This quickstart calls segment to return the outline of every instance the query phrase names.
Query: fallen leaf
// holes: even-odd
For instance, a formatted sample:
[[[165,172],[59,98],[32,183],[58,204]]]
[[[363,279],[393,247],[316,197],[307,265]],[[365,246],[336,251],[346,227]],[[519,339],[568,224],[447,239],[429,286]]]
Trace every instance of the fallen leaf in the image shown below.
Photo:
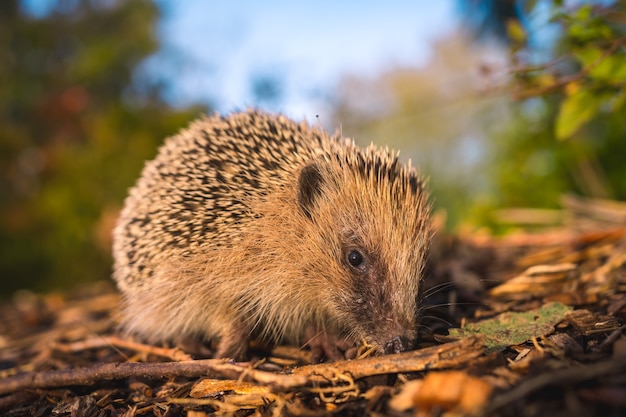
[[[571,263],[565,263],[554,265],[538,265],[530,267],[520,275],[513,278],[491,289],[489,292],[491,296],[512,300],[521,300],[533,298],[544,297],[550,294],[555,293],[563,292],[567,285],[572,272],[576,270],[577,266]]]
[[[488,382],[460,371],[447,371],[445,372],[434,372],[427,374],[421,384],[415,389],[415,394],[413,398],[414,404],[418,409],[427,409],[440,408],[449,411],[453,410],[462,411],[466,413],[475,413],[485,406],[492,393],[492,387]]]
[[[201,398],[213,396],[219,393],[232,391],[238,394],[265,393],[269,393],[269,387],[257,385],[247,382],[231,380],[203,379],[195,383],[190,392],[190,397],[195,398]]]
[[[406,411],[414,406],[414,398],[417,394],[417,392],[421,387],[423,383],[423,380],[410,380],[405,383],[402,388],[400,392],[390,399],[389,406],[393,409],[397,411]]]
[[[475,334],[481,334],[485,336],[484,346],[491,350],[500,350],[512,345],[520,344],[534,337],[541,337],[551,333],[555,325],[560,322],[572,308],[559,303],[548,303],[540,308],[524,312],[513,313],[509,312],[503,313],[491,319],[469,324],[460,329],[454,328],[449,330],[450,336],[461,338]]]

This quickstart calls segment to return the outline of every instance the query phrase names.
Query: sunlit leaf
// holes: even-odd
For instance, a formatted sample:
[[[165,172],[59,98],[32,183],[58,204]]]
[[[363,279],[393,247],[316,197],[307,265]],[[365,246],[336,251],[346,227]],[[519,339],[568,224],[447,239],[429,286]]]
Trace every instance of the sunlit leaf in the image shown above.
[[[522,25],[519,20],[513,19],[509,19],[506,23],[507,34],[512,41],[521,44],[525,43],[527,39],[527,35],[526,31]]]
[[[566,94],[569,96],[573,95],[580,90],[581,87],[579,82],[571,82],[567,84],[564,89]]]
[[[621,89],[616,95],[612,96],[610,100],[609,99],[609,104],[612,111],[615,112],[619,111],[624,108],[624,107],[626,103],[626,90]]]
[[[580,21],[584,21],[588,20],[591,16],[592,5],[588,4],[586,4],[577,9],[573,16],[576,20]]]
[[[612,31],[610,27],[606,25],[602,19],[597,18],[592,15],[592,4],[586,4],[578,9],[573,15],[573,17],[570,21],[570,25],[566,33],[576,42],[585,42],[597,39],[609,39],[612,35]]]
[[[555,133],[557,139],[562,140],[568,139],[597,114],[602,99],[590,91],[585,89],[580,89],[565,98],[561,104],[556,120]]]
[[[584,68],[588,68],[588,72],[589,76],[595,79],[605,81],[618,83],[626,79],[626,71],[625,58],[622,53],[615,53],[612,55],[607,55],[605,51],[595,46],[589,46],[589,47],[577,49],[573,53],[576,58],[582,64]]]
[[[556,80],[554,75],[550,73],[543,73],[538,75],[533,79],[538,86],[543,87],[549,87],[555,84]]]

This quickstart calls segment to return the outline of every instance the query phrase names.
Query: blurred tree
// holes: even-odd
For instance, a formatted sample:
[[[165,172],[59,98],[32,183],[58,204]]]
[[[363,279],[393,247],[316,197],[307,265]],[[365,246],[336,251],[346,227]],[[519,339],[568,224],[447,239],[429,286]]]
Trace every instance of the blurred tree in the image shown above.
[[[507,90],[517,102],[513,109],[516,116],[512,124],[494,135],[494,145],[498,150],[499,159],[495,160],[491,170],[496,182],[496,190],[493,202],[496,206],[505,207],[514,205],[557,206],[561,192],[574,192],[589,197],[626,199],[626,166],[623,162],[626,154],[626,49],[626,1],[607,1],[569,2],[544,0],[529,2],[527,11],[522,14],[519,21],[508,21],[510,61],[512,65],[512,76]],[[539,41],[542,26],[537,26],[529,17],[543,15],[543,24],[557,29],[543,42]]]
[[[523,7],[528,1],[508,0],[458,0],[460,14],[463,18],[465,25],[476,38],[481,40],[488,39],[495,39],[505,42],[509,40],[510,33],[507,28],[507,22],[514,20],[520,21],[524,16]]]
[[[464,217],[473,201],[489,193],[491,182],[484,164],[490,151],[486,133],[487,127],[502,124],[510,117],[503,97],[484,95],[480,93],[481,76],[478,70],[484,60],[503,61],[504,50],[482,45],[472,45],[465,32],[457,32],[437,41],[433,47],[434,53],[432,60],[422,68],[395,68],[373,79],[345,78],[336,90],[334,106],[335,123],[342,126],[343,135],[355,138],[362,146],[372,142],[389,145],[402,151],[402,156],[411,158],[430,179],[430,187],[433,192],[435,207],[447,209],[449,226],[455,226]]]
[[[490,214],[497,208],[520,207],[554,208],[559,206],[562,194],[570,192],[592,197],[626,199],[626,139],[626,16],[626,1],[563,2],[558,0],[516,1],[460,0],[471,35],[464,31],[436,44],[434,59],[424,68],[407,68],[391,71],[373,80],[345,79],[337,90],[335,103],[336,117],[346,134],[362,141],[387,141],[405,150],[430,177],[436,206],[447,208],[450,227],[464,222],[497,226]]]
[[[40,18],[31,17],[17,0],[0,1],[0,149],[0,274],[5,295],[18,288],[51,288],[87,280],[104,279],[110,274],[110,231],[127,190],[136,178],[145,160],[153,156],[164,136],[171,134],[206,108],[171,109],[161,98],[161,85],[134,78],[136,66],[158,48],[154,28],[159,16],[157,7],[149,0],[124,1],[92,0],[50,2],[50,11]]]

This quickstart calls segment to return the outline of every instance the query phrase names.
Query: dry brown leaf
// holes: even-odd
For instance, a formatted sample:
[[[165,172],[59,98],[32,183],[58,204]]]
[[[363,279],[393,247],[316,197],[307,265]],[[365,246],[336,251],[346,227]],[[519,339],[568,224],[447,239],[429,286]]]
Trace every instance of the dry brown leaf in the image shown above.
[[[426,375],[421,385],[415,390],[415,394],[413,398],[414,405],[420,409],[426,409],[441,408],[447,411],[455,410],[467,413],[476,413],[486,406],[493,390],[491,385],[487,382],[479,378],[471,376],[461,371],[449,371],[445,372],[432,372]]]
[[[189,395],[193,398],[197,398],[210,397],[220,393],[232,391],[238,394],[249,394],[254,393],[259,394],[271,392],[267,386],[256,385],[245,381],[208,379],[203,379],[194,384]]]
[[[391,398],[389,402],[389,406],[393,409],[399,411],[405,411],[413,407],[414,407],[414,398],[417,394],[423,384],[423,380],[410,380],[405,383],[399,393]]]
[[[203,411],[189,410],[187,412],[187,417],[205,417],[207,416],[206,412]]]
[[[490,290],[490,295],[511,300],[522,300],[543,297],[556,292],[562,292],[567,287],[569,279],[577,268],[576,264],[568,263],[553,265],[537,265],[529,268],[521,274]]]

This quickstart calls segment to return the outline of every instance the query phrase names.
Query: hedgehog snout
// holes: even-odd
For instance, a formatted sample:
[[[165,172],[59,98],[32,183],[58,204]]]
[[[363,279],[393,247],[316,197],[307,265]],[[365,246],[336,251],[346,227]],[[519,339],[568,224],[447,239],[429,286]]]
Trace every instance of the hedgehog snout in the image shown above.
[[[386,354],[399,353],[410,350],[414,347],[414,341],[410,338],[402,336],[396,336],[384,344],[384,353]]]

